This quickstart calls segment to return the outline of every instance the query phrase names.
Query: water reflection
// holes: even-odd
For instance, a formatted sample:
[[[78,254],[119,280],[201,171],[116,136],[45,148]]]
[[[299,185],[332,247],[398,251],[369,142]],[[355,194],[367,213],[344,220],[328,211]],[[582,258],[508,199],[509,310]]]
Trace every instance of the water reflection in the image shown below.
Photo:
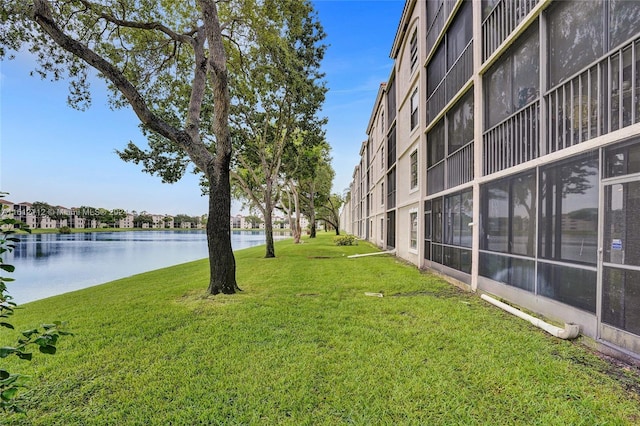
[[[95,233],[22,235],[13,253],[8,255],[5,261],[16,266],[16,271],[11,276],[17,280],[8,284],[9,293],[13,296],[15,302],[19,304],[99,284],[143,272],[207,257],[207,243],[204,231],[131,231],[129,232],[107,232]],[[264,231],[232,231],[232,246],[234,250],[264,244],[265,238]],[[274,239],[288,238],[285,234],[275,234]]]

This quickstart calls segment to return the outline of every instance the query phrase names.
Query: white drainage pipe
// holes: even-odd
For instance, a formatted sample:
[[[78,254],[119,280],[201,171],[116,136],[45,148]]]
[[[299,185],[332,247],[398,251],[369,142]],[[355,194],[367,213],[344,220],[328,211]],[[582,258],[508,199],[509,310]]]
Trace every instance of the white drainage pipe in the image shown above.
[[[389,250],[391,251],[373,252],[374,253],[359,254],[347,256],[347,258],[357,258],[362,257],[379,255],[386,254],[394,254],[395,252],[395,250]]]
[[[579,332],[579,325],[565,323],[565,328],[563,329],[545,322],[504,303],[497,300],[483,293],[480,298],[512,314],[528,321],[534,325],[544,330],[554,336],[563,339],[572,339],[578,336]]]

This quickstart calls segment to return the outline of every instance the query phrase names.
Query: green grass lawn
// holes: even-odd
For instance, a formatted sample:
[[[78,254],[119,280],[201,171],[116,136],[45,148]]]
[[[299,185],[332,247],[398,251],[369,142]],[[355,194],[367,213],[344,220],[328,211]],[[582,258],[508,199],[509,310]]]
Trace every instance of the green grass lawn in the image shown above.
[[[35,355],[33,362],[11,361],[9,370],[31,375],[30,388],[24,395],[28,416],[11,416],[0,423],[48,425],[193,425],[197,424],[384,425],[400,424],[423,425],[619,425],[640,423],[640,402],[636,391],[639,377],[621,369],[617,380],[608,373],[611,367],[579,343],[559,340],[453,286],[386,255],[349,259],[347,255],[376,251],[371,245],[336,247],[329,233],[295,246],[291,240],[276,242],[277,259],[263,259],[264,246],[237,251],[238,283],[244,291],[238,295],[206,297],[207,261],[193,262],[112,282],[104,285],[24,305],[12,320],[19,330],[57,319],[66,320],[75,335],[60,341],[58,355]],[[13,343],[15,333],[2,331],[3,345]],[[368,297],[364,292],[382,292],[384,297]]]

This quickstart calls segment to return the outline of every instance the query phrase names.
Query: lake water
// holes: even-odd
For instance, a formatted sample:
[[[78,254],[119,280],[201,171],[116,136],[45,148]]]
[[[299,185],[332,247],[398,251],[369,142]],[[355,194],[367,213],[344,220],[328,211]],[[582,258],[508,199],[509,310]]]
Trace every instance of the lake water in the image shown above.
[[[152,270],[208,257],[206,237],[204,231],[126,231],[124,232],[104,232],[88,233],[19,235],[21,241],[13,252],[4,259],[6,263],[14,265],[16,269],[13,274],[4,273],[17,281],[7,283],[8,291],[15,303],[20,304],[96,285],[117,279]],[[265,244],[264,231],[232,231],[232,246],[234,250]],[[274,235],[275,240],[288,237]]]

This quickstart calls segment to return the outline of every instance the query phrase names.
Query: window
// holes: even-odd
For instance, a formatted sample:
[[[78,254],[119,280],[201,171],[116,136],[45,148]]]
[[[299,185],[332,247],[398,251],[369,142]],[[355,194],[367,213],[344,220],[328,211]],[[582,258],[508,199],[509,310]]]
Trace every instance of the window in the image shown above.
[[[606,168],[604,177],[608,178],[613,177],[622,176],[630,174],[640,173],[640,145],[638,140],[634,140],[631,144],[626,144],[618,145],[607,150],[606,155]]]
[[[640,334],[640,312],[637,308],[640,304],[640,271],[626,270],[622,269],[605,267],[603,270],[603,299],[602,320],[606,323],[635,334]]]
[[[480,252],[479,274],[484,277],[532,292],[535,292],[535,263],[533,259],[509,256],[514,255],[534,257],[535,253],[536,207],[536,173],[533,171],[484,185],[481,190],[481,249],[489,251],[494,253]]]
[[[409,220],[410,224],[410,246],[409,248],[413,250],[417,250],[418,227],[418,215],[417,211],[412,211],[414,212],[410,212],[410,216]]]
[[[419,119],[418,112],[418,89],[416,88],[411,96],[410,101],[411,114],[410,121],[411,130],[413,130],[418,124]]]
[[[485,250],[534,257],[536,205],[536,186],[535,171],[525,174],[505,179],[485,185],[482,189],[482,205],[481,248]]]
[[[603,46],[605,30],[603,24],[603,7],[602,0],[574,0],[558,2],[548,13],[549,36],[549,85],[553,87],[599,58],[604,52]]]
[[[481,249],[505,253],[519,254],[525,256],[534,256],[536,208],[536,186],[535,173],[532,172],[485,185],[482,190],[483,197],[482,212],[482,226]]]
[[[445,170],[443,161],[445,153],[445,119],[441,119],[427,134],[427,194],[433,194],[442,191],[445,187]]]
[[[396,168],[394,167],[387,175],[387,204],[386,202],[387,209],[395,208],[396,204]]]
[[[539,254],[541,258],[559,261],[575,262],[595,265],[597,258],[598,200],[598,162],[597,151],[581,158],[542,169],[540,179],[540,239]]]
[[[486,106],[486,129],[490,128],[532,102],[539,97],[539,39],[537,25],[534,24],[528,32],[520,38],[521,42],[505,55],[505,57],[488,71],[485,77],[487,108]]]
[[[395,228],[395,211],[391,211],[387,213],[387,247],[391,248],[395,248],[395,235],[396,237]]]
[[[472,207],[473,199],[471,190],[445,197],[444,218],[444,242],[452,245],[466,247],[471,247],[472,243],[472,231],[468,224],[472,222]]]
[[[384,240],[384,218],[381,218],[380,221],[380,240]]]
[[[614,48],[623,43],[636,34],[640,25],[640,2],[636,1],[622,0],[610,0],[609,5],[609,47]]]
[[[540,262],[538,265],[538,290],[541,295],[545,296],[584,310],[595,313],[596,303],[596,287],[597,273],[595,269],[591,270],[587,269],[571,267],[564,265],[549,264]]]
[[[595,312],[597,272],[596,268],[598,239],[598,153],[595,151],[582,157],[540,169],[538,273],[537,277],[539,294],[591,312]],[[547,259],[555,262],[547,264]]]
[[[410,43],[410,68],[411,72],[413,72],[417,63],[418,57],[417,35],[417,30],[414,30]]]
[[[387,97],[387,111],[389,111],[388,118],[388,127],[390,127],[392,123],[395,118],[396,110],[396,101],[395,84],[395,80],[393,80],[388,84]]]
[[[390,131],[389,135],[387,139],[387,167],[390,168],[396,161],[396,137],[395,126],[393,126]]]
[[[501,0],[482,0],[482,18],[483,20],[487,18],[493,10],[495,7]]]
[[[447,53],[447,60],[448,68],[451,68],[462,54],[470,41],[472,40],[473,35],[472,31],[473,27],[472,16],[472,2],[465,2],[457,14],[452,25],[447,31],[446,37]]]
[[[433,261],[468,274],[471,272],[471,259],[472,231],[469,225],[472,221],[473,201],[472,190],[467,190],[462,192],[426,201],[425,206],[425,250],[424,257]]]
[[[452,188],[470,181],[473,176],[473,151],[474,113],[473,90],[469,90],[427,134],[427,194],[434,194],[448,188]]]
[[[467,80],[471,77],[473,68],[472,41],[472,2],[464,1],[454,19],[452,24],[446,32],[427,66],[427,122],[431,121],[464,85]]]
[[[443,202],[442,198],[437,198],[432,201],[432,218],[433,222],[432,231],[433,241],[437,243],[442,243],[442,236],[443,232],[442,221],[443,218],[442,213],[442,206]]]
[[[486,252],[480,252],[479,261],[479,275],[515,287],[531,292],[535,292],[535,262],[531,259],[520,258]]]
[[[427,144],[428,148],[427,153],[427,167],[429,168],[435,165],[444,159],[445,153],[445,131],[444,120],[442,120],[431,129],[427,135]]]
[[[382,182],[381,185],[381,205],[384,205],[385,195],[384,182]]]
[[[431,259],[431,251],[432,229],[432,221],[431,200],[424,201],[424,259]]]
[[[445,13],[444,0],[430,0],[426,1],[427,17],[426,30],[427,28],[427,37],[428,47],[430,49],[438,36],[444,25]]]
[[[448,133],[447,137],[448,145],[448,154],[452,154],[459,149],[466,145],[474,139],[474,112],[473,91],[469,91],[451,110],[447,115]]]
[[[429,62],[427,66],[427,86],[428,96],[434,93],[440,83],[445,77],[447,69],[445,44],[441,44],[438,49]]]
[[[418,183],[418,153],[416,149],[411,155],[410,158],[411,177],[409,178],[411,179],[410,188],[413,189],[417,187]]]
[[[381,170],[384,170],[384,145],[381,149],[380,158],[381,156]]]

